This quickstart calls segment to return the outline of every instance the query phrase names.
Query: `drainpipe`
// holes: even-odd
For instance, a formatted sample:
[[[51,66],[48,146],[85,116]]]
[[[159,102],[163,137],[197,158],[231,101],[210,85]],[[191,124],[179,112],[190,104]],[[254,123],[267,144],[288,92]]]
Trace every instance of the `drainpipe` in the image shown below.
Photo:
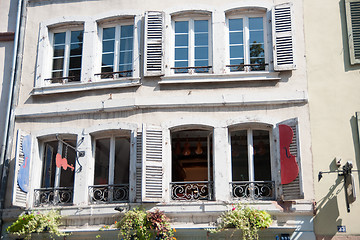
[[[14,40],[13,59],[12,64],[11,77],[9,87],[9,94],[7,106],[6,110],[6,114],[4,130],[4,136],[2,142],[1,148],[0,169],[1,178],[0,193],[0,233],[2,236],[2,231],[3,223],[2,218],[5,201],[5,196],[7,184],[8,172],[9,163],[11,155],[12,145],[14,134],[14,127],[15,117],[14,108],[17,104],[19,93],[20,74],[21,70],[22,62],[22,56],[24,40],[25,25],[26,15],[26,0],[18,0],[18,4],[16,22],[16,28]],[[3,236],[0,237],[3,239]]]

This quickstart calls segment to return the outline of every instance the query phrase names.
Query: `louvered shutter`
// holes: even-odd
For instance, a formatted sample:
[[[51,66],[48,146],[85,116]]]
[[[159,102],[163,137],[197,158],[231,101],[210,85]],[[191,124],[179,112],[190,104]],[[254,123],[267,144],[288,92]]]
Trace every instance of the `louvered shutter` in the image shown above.
[[[349,50],[350,60],[351,64],[356,64],[360,63],[360,1],[358,0],[346,0],[345,5],[346,10],[347,28],[348,32]]]
[[[142,134],[142,156],[143,154],[142,162],[143,160],[142,169],[142,201],[146,202],[157,202],[162,201],[163,187],[163,160],[162,162],[163,154],[163,136],[162,129],[155,127],[145,126],[144,124]]]
[[[279,123],[277,127],[279,131],[279,125],[285,125],[291,128],[293,133],[293,137],[289,147],[290,154],[294,156],[299,169],[299,172],[296,178],[291,182],[287,184],[281,184],[282,192],[282,196],[280,197],[284,200],[304,199],[302,198],[304,198],[303,194],[301,176],[301,169],[300,152],[299,133],[298,124],[298,120],[299,119],[295,118],[294,119],[290,119],[280,123]],[[285,169],[281,169],[282,172]],[[281,140],[280,138],[279,145]],[[279,154],[280,156],[280,152],[279,150]],[[280,161],[280,157],[279,155],[279,159]]]
[[[27,194],[30,189],[30,169],[32,146],[32,140],[30,135],[23,131],[19,129],[17,133],[17,138],[16,145],[14,175],[13,189],[12,204],[14,206],[23,207],[25,208],[27,204]]]
[[[138,131],[137,133],[136,140],[136,202],[141,202],[142,198],[141,192],[142,184],[142,132]]]
[[[273,52],[274,60],[274,70],[278,71],[291,70],[296,68],[294,56],[294,36],[293,19],[292,4],[289,3],[285,4],[278,5],[273,8],[272,15]]]
[[[151,11],[146,13],[145,18],[145,23],[144,54],[145,58],[144,63],[144,76],[158,76],[163,75],[163,50],[164,36],[163,32],[164,28],[164,13],[162,12]]]

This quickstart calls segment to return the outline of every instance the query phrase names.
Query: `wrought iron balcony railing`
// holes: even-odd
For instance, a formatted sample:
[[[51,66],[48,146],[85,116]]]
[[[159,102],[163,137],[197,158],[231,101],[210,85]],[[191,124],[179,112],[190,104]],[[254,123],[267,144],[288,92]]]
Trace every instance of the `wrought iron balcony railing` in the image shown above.
[[[170,68],[173,69],[175,74],[182,73],[191,73],[189,74],[198,73],[209,73],[212,66],[197,66],[195,67],[174,67]]]
[[[171,193],[171,199],[174,200],[183,200],[187,201],[204,200],[212,200],[213,198],[213,182],[211,181],[198,181],[196,182],[174,182],[170,183]]]
[[[240,181],[236,182],[231,182],[232,196],[233,198],[238,199],[242,199],[263,200],[274,200],[275,198],[275,185],[274,181],[256,181],[252,182],[244,181]]]
[[[36,207],[53,205],[51,206],[67,205],[71,205],[73,202],[73,188],[71,187],[60,187],[58,188],[47,188],[35,189],[34,192],[34,206]]]
[[[89,189],[89,199],[90,203],[111,203],[124,202],[128,202],[129,200],[129,184],[118,184],[116,185],[102,185],[90,186]]]

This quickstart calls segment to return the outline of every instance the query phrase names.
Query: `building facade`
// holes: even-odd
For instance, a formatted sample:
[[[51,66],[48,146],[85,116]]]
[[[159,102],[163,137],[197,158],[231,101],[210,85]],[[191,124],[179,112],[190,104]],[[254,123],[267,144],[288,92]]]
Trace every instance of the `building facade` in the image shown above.
[[[148,209],[161,209],[170,218],[178,239],[231,238],[225,235],[209,235],[205,229],[212,227],[221,213],[240,203],[268,211],[274,219],[272,226],[260,232],[261,240],[289,235],[293,239],[315,239],[313,227],[314,191],[304,38],[303,1],[272,1],[268,0],[246,1],[184,1],[180,3],[161,1],[47,1],[31,0],[26,3],[27,8],[21,83],[18,105],[15,110],[15,137],[8,186],[13,191],[7,195],[3,218],[6,227],[22,212],[29,209],[59,209],[64,218],[63,230],[72,233],[69,239],[94,238],[103,224],[111,224],[122,216],[114,208],[126,210],[140,205]],[[118,234],[114,231],[107,231],[103,236],[112,239]]]
[[[358,92],[360,88],[359,79],[358,49],[356,24],[359,24],[358,11],[360,1],[346,1],[330,2],[325,5],[320,2],[305,1],[304,8],[307,66],[308,71],[309,95],[314,171],[315,177],[321,172],[343,170],[344,165],[348,162],[352,162],[354,170],[359,170],[359,115],[360,101]],[[317,239],[360,239],[360,233],[357,217],[360,210],[359,200],[349,204],[349,210],[347,207],[344,186],[344,177],[334,173],[324,173],[320,181],[315,181],[315,189],[317,212],[314,222]],[[357,171],[352,171],[354,182],[353,188],[359,194],[359,176]],[[319,15],[320,10],[327,13]],[[346,188],[347,192],[351,193],[350,189]],[[321,27],[322,31],[318,32]]]

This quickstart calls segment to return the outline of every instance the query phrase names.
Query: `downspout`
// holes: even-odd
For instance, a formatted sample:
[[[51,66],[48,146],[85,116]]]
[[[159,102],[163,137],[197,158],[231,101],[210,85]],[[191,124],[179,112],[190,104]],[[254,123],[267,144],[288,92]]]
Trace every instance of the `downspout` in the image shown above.
[[[4,136],[2,142],[1,150],[0,167],[1,178],[0,195],[0,229],[1,239],[3,238],[2,233],[2,229],[3,223],[2,218],[5,201],[5,195],[6,191],[8,174],[8,170],[12,147],[12,141],[14,134],[14,125],[15,119],[14,108],[17,104],[19,93],[19,87],[20,75],[22,63],[22,55],[24,42],[24,38],[26,11],[26,0],[25,0],[23,4],[23,0],[18,0],[18,4],[16,22],[16,28],[14,40],[13,59],[12,64],[11,77],[9,87],[9,95],[7,104],[4,131]]]

